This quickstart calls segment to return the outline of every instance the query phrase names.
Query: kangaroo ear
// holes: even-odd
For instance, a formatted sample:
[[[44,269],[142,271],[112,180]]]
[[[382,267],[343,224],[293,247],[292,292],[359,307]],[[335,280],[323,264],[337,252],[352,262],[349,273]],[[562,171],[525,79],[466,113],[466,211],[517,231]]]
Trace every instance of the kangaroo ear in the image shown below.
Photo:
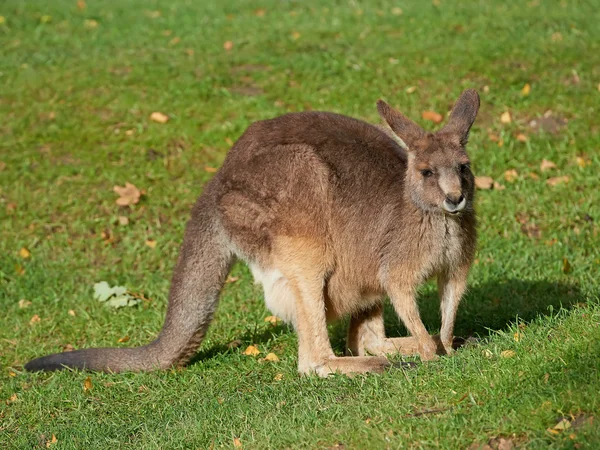
[[[461,95],[455,104],[450,115],[448,122],[440,132],[443,133],[449,133],[457,136],[461,145],[466,145],[468,140],[470,129],[477,115],[480,104],[480,99],[478,93],[473,89],[466,89]]]
[[[378,100],[377,104],[377,108],[380,116],[400,139],[404,144],[403,147],[410,149],[416,141],[422,138],[425,134],[425,132],[422,128],[386,103],[382,100]]]

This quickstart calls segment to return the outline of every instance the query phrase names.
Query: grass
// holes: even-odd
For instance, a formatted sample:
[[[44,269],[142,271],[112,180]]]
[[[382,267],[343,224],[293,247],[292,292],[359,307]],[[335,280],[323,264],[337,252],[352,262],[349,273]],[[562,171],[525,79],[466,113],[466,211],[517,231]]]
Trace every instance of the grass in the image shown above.
[[[0,198],[0,440],[5,448],[230,448],[240,444],[246,448],[461,448],[504,438],[522,448],[597,448],[600,444],[600,305],[599,202],[600,132],[597,119],[600,96],[600,10],[595,2],[383,2],[291,2],[90,1],[82,10],[74,0],[32,1],[4,0],[0,6]],[[24,373],[21,366],[32,357],[72,347],[141,345],[156,336],[162,324],[170,276],[191,205],[232,143],[251,122],[291,111],[320,108],[378,122],[374,101],[382,96],[420,123],[424,109],[444,113],[467,86],[480,90],[482,109],[472,132],[469,150],[476,174],[491,176],[506,188],[478,192],[479,253],[470,278],[470,290],[460,308],[456,334],[484,337],[482,343],[410,371],[395,370],[380,376],[301,378],[296,373],[296,340],[292,330],[263,322],[268,313],[247,269],[239,264],[232,272],[240,280],[226,285],[215,321],[194,363],[186,369],[147,374]],[[123,285],[148,297],[141,307],[112,310],[92,299],[92,285],[101,280]],[[129,181],[146,192],[139,205],[117,207],[112,187]],[[440,327],[434,285],[422,288],[422,316],[433,333]],[[279,356],[281,362],[269,363],[241,354],[249,343]],[[341,352],[345,327],[341,323],[331,327],[333,347]],[[388,331],[396,336],[406,331],[387,310]],[[570,429],[550,431],[562,417],[579,418]],[[170,116],[166,125],[148,120],[154,110]],[[551,109],[545,130],[530,126]],[[547,178],[567,175],[569,182],[548,186]],[[557,168],[541,172],[542,159],[553,160]],[[515,168],[518,179],[506,182],[504,172]],[[500,115],[509,110],[512,122],[502,124]],[[243,342],[239,348],[227,348],[236,338]],[[119,225],[118,216],[127,216],[130,224]],[[32,254],[23,259],[21,247]]]

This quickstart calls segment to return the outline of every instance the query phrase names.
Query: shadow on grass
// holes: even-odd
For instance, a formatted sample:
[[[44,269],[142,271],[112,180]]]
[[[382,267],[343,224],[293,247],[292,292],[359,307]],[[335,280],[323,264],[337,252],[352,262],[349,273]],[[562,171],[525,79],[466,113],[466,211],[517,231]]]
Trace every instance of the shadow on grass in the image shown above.
[[[494,331],[503,330],[518,319],[527,322],[539,316],[547,315],[561,307],[568,309],[585,299],[576,285],[541,281],[525,281],[513,279],[513,280],[491,282],[471,287],[464,297],[459,310],[454,335],[465,337],[472,336],[485,336]],[[430,290],[419,296],[421,316],[427,328],[433,332],[440,329],[439,301],[437,290]],[[264,330],[249,330],[237,338],[241,346],[252,344],[263,344],[282,335],[292,332],[292,328],[285,325],[280,325]],[[387,335],[391,337],[407,335],[407,331],[399,321],[390,303],[386,301],[384,314]],[[344,351],[348,320],[341,320],[330,327],[330,334],[334,351],[340,353]],[[232,351],[230,343],[222,343],[200,351],[192,360],[190,364]]]

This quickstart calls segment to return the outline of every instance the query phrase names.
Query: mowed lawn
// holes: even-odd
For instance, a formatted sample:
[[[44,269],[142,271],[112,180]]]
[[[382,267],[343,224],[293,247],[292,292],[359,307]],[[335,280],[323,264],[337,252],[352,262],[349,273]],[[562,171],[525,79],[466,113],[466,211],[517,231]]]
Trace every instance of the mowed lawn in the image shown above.
[[[479,448],[600,448],[600,121],[600,10],[598,3],[536,0],[520,2],[403,1],[146,1],[4,0],[0,3],[0,444],[1,448]],[[25,374],[22,366],[33,357],[70,348],[142,345],[155,338],[162,324],[171,274],[191,205],[222,162],[230,146],[251,122],[295,110],[328,110],[379,123],[375,102],[382,97],[429,130],[441,126],[421,116],[425,110],[445,115],[464,88],[477,88],[483,101],[468,147],[476,175],[492,177],[495,188],[478,190],[479,244],[468,292],[459,311],[456,335],[481,338],[454,355],[406,371],[398,369],[379,375],[320,378],[297,376],[296,337],[289,328],[268,322],[261,292],[243,264],[235,265],[212,326],[194,362],[188,368],[148,374],[100,374],[70,371],[48,374]],[[103,280],[144,296],[140,306],[113,309],[93,299],[93,284]],[[439,330],[438,300],[434,283],[422,287],[421,313],[431,333]],[[138,204],[119,207],[113,187],[133,183],[143,193]],[[330,327],[334,350],[343,352],[345,323]],[[407,334],[389,307],[385,314],[390,335]],[[248,345],[257,346],[260,356],[243,355]],[[159,111],[169,119],[160,124],[149,117]],[[263,361],[268,352],[276,354],[280,361]]]

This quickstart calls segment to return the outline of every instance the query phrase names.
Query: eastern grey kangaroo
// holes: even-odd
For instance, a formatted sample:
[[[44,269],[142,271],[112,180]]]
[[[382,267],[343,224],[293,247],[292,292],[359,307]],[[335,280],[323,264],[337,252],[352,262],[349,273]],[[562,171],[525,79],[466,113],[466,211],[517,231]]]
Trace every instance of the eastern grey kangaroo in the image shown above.
[[[480,105],[477,91],[465,90],[456,103],[445,126],[434,134],[426,131],[381,100],[376,105],[387,129],[345,116],[324,112],[292,113],[252,124],[230,150],[224,163],[194,205],[172,279],[165,323],[157,339],[145,346],[130,349],[92,348],[35,358],[24,367],[28,370],[57,370],[65,367],[116,372],[162,369],[186,364],[196,351],[204,337],[218,303],[219,294],[235,257],[247,262],[257,282],[263,283],[266,305],[276,315],[293,326],[298,336],[298,372],[326,376],[331,373],[380,372],[390,365],[386,353],[418,354],[424,361],[452,351],[453,331],[457,309],[465,288],[476,245],[476,222],[474,210],[474,180],[465,146]],[[418,285],[436,276],[441,304],[442,325],[439,337],[429,335],[419,316],[416,295]],[[334,356],[326,323],[346,315],[351,317],[347,345],[349,357]],[[385,338],[382,303],[387,295],[411,336],[400,338]]]

